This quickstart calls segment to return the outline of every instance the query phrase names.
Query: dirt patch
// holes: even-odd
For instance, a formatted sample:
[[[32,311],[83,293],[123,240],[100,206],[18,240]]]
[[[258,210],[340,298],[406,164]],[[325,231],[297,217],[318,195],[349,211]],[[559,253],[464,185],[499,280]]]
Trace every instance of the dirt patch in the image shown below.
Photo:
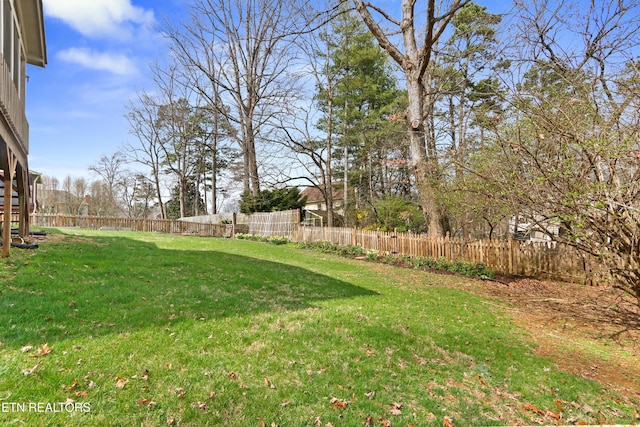
[[[501,278],[500,282],[488,281],[478,282],[473,288],[473,292],[506,302],[515,322],[527,331],[537,347],[537,354],[550,358],[562,369],[599,382],[605,386],[619,392],[621,396],[640,401],[640,365],[637,360],[640,355],[640,310],[627,298],[610,286],[588,286],[559,282],[544,281],[522,278]]]

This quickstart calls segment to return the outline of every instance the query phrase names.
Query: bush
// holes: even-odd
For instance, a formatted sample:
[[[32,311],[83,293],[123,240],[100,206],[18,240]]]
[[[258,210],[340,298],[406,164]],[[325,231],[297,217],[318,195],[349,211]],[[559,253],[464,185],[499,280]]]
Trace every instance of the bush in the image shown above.
[[[235,238],[242,240],[247,240],[264,242],[276,245],[280,245],[285,244],[290,242],[286,237],[282,236],[268,236],[268,237],[256,235],[239,233],[235,233]]]
[[[286,244],[290,242],[289,241],[286,237],[282,236],[270,236],[266,238],[266,241],[271,244],[278,245]]]
[[[319,242],[302,243],[298,246],[303,249],[309,249],[324,253],[331,253],[339,255],[348,256],[359,256],[364,255],[364,250],[359,246],[348,245],[346,246],[341,246],[329,241],[323,241]]]

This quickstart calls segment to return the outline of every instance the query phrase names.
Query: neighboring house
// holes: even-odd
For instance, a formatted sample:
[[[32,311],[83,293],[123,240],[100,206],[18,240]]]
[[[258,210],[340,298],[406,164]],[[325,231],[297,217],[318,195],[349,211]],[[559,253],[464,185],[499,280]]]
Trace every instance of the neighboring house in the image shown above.
[[[0,199],[0,208],[2,212],[3,232],[3,256],[7,256],[9,252],[11,214],[14,212],[18,215],[19,231],[23,236],[29,233],[29,206],[30,184],[28,163],[29,143],[29,126],[25,113],[26,79],[26,64],[44,67],[47,61],[42,0],[1,0],[0,5],[0,167],[2,171],[3,190]],[[13,208],[5,210],[5,204]]]
[[[509,220],[509,229],[513,231],[513,238],[516,240],[525,241],[529,241],[537,243],[546,243],[554,241],[554,236],[558,236],[562,235],[563,230],[560,225],[552,221],[544,220],[537,217],[535,221],[530,218],[526,218],[519,216],[521,217],[511,217]]]
[[[300,194],[300,198],[306,197],[306,203],[304,207],[305,211],[309,213],[305,219],[305,223],[308,225],[326,225],[327,207],[323,191],[324,186],[312,186],[304,189]],[[342,217],[344,210],[344,188],[342,182],[333,182],[333,194],[334,216]]]

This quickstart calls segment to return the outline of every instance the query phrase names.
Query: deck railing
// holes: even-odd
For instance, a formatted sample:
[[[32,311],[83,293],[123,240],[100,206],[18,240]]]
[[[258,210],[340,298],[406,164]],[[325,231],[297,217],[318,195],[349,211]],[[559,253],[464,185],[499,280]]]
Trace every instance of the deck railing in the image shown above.
[[[10,71],[5,61],[2,53],[0,53],[0,112],[5,118],[22,147],[24,153],[28,153],[29,149],[29,125],[25,113],[25,107],[24,100],[20,98],[18,91],[11,76]]]

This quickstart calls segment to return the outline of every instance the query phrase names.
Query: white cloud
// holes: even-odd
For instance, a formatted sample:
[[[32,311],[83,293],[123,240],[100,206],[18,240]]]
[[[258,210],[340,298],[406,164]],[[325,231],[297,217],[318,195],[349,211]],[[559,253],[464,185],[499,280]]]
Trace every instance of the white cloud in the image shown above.
[[[114,37],[122,40],[130,38],[132,34],[132,28],[137,26],[148,27],[155,22],[153,11],[131,5],[131,0],[43,0],[46,15],[60,19],[84,35],[91,37]]]
[[[71,48],[58,52],[57,57],[62,60],[69,62],[78,64],[90,69],[105,71],[121,75],[129,75],[137,73],[137,68],[133,61],[124,55],[120,54],[113,54],[96,52],[87,48]]]

